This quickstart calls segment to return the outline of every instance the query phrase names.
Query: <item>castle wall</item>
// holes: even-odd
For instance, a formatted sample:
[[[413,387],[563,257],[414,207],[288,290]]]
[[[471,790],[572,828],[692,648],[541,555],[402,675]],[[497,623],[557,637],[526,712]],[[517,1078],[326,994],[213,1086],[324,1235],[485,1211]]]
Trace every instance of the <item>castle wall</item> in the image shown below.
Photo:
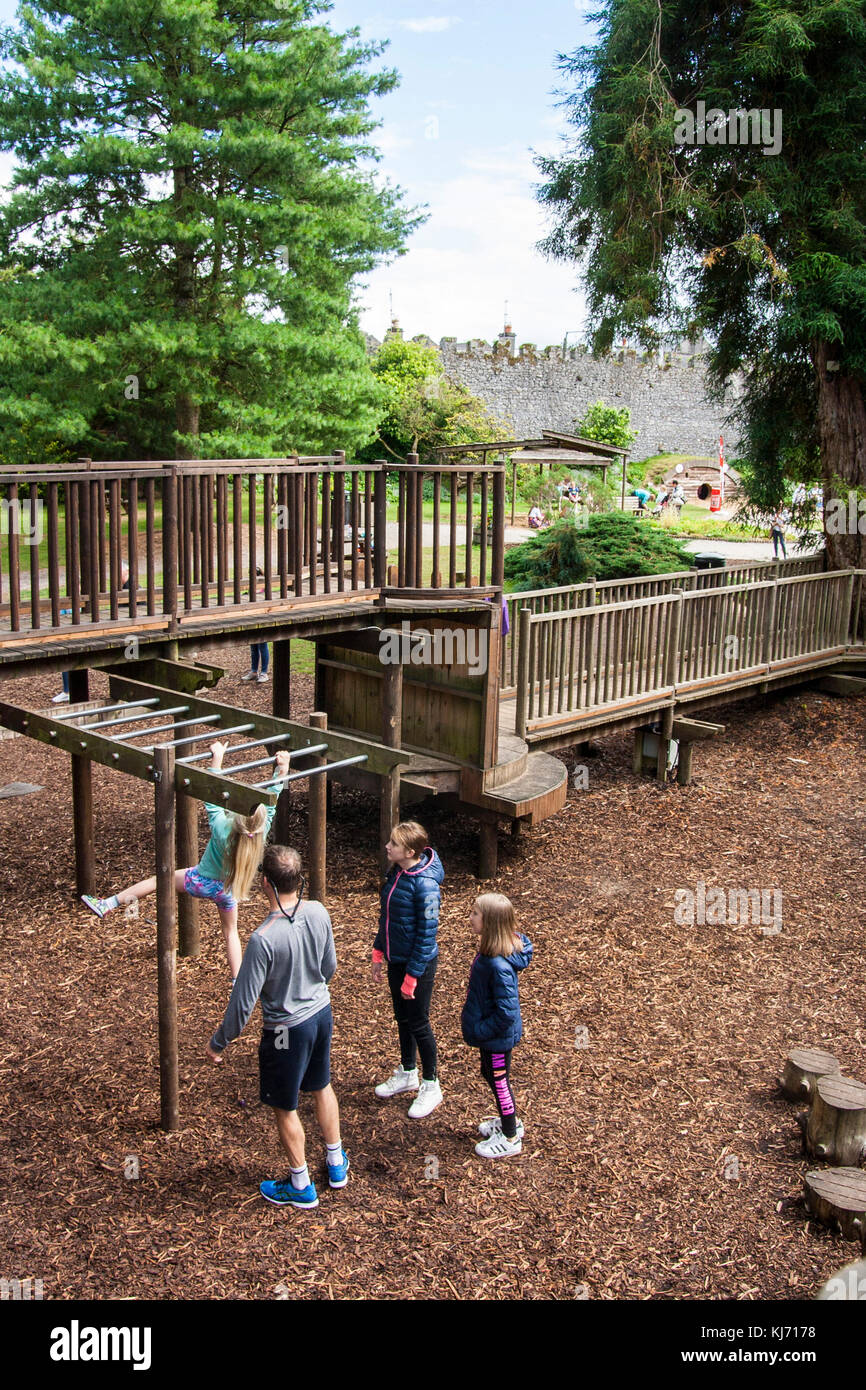
[[[705,371],[701,357],[680,352],[641,356],[627,349],[598,359],[583,349],[537,348],[524,344],[515,357],[498,344],[493,348],[477,341],[463,345],[446,338],[439,344],[446,374],[483,400],[494,415],[508,424],[516,437],[532,437],[546,429],[574,432],[574,422],[594,400],[603,399],[607,405],[630,408],[632,428],[640,430],[630,456],[638,459],[662,452],[716,456],[720,432],[724,435],[726,455],[736,455],[737,431],[725,418],[736,402],[737,382],[727,395],[725,406],[710,405],[705,398]]]

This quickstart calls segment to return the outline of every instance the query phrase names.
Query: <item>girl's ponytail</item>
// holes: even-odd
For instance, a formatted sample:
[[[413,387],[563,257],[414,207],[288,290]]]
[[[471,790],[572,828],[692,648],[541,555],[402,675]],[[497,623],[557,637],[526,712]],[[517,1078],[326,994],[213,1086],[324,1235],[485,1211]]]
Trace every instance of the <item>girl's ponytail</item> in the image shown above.
[[[225,887],[238,902],[246,900],[262,857],[267,813],[265,806],[260,804],[250,816],[234,815],[234,822],[227,841],[224,860],[225,868]]]

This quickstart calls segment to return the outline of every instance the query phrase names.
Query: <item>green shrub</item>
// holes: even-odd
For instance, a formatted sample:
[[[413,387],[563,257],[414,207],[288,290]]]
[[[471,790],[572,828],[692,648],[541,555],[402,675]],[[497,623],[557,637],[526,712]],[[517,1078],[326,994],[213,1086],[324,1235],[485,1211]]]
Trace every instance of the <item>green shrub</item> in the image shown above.
[[[585,528],[565,519],[520,545],[508,550],[505,557],[505,576],[509,590],[523,590],[581,583],[592,577],[600,581],[684,570],[691,567],[693,558],[677,539],[649,522],[625,513],[589,514]]]

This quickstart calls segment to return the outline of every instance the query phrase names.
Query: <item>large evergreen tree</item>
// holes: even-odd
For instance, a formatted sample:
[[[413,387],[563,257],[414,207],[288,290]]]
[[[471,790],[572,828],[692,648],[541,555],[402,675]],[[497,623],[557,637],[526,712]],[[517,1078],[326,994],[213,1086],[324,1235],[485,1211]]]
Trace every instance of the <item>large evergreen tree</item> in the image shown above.
[[[6,69],[0,79],[0,148],[14,151],[18,162],[11,194],[0,208],[0,458],[38,460],[50,440],[102,457],[244,456],[359,446],[375,432],[381,397],[368,365],[352,306],[352,279],[400,248],[413,223],[396,190],[376,181],[372,164],[370,97],[393,88],[397,74],[369,69],[383,47],[330,31],[322,16],[329,6],[314,0],[48,0],[34,0],[20,10],[18,27],[1,35]]]
[[[866,487],[866,11],[863,0],[756,0],[720,5],[692,0],[608,0],[595,20],[601,24],[599,45],[559,59],[569,82],[566,105],[579,134],[561,157],[540,162],[547,180],[540,193],[556,219],[545,249],[561,259],[584,259],[596,347],[605,349],[622,330],[651,346],[666,327],[706,331],[713,343],[710,366],[716,390],[738,369],[747,375],[741,420],[755,503],[767,509],[781,500],[784,476],[820,476],[827,497]],[[831,564],[866,566],[866,536],[827,536]],[[767,112],[763,128],[735,113]],[[691,132],[679,111],[690,111],[696,122]]]

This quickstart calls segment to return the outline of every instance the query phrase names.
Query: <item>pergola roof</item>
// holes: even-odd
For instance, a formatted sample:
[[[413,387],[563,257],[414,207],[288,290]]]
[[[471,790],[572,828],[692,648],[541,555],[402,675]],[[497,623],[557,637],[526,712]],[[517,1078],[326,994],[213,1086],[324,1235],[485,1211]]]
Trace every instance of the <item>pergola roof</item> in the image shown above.
[[[474,453],[489,453],[512,454],[528,450],[537,461],[545,461],[549,458],[557,462],[565,455],[580,454],[610,461],[623,457],[628,453],[627,449],[572,435],[543,429],[541,438],[504,441],[484,441],[461,445],[443,446],[433,452],[444,457],[451,457]]]

